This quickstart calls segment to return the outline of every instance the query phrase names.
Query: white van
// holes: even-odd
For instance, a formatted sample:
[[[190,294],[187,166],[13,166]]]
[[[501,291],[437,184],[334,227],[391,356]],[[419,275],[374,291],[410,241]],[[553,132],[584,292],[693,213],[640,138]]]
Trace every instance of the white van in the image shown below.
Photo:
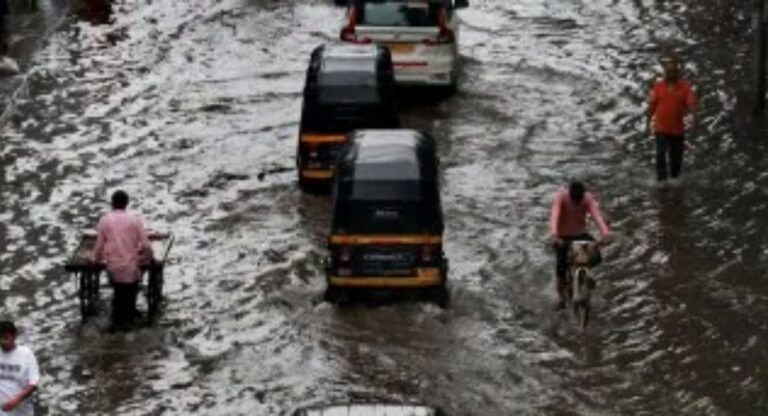
[[[395,69],[395,78],[398,84],[455,87],[457,80],[457,69],[459,26],[459,18],[456,13],[456,9],[468,7],[468,0],[353,0],[349,6],[345,25],[342,29],[340,35],[342,41],[354,43],[375,43],[384,45],[390,48]]]

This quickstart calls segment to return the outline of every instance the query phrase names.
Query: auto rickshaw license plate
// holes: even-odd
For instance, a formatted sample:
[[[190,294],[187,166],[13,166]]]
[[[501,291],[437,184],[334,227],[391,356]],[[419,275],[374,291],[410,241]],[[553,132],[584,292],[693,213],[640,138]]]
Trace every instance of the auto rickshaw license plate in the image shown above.
[[[414,45],[407,43],[392,43],[387,45],[390,50],[392,54],[406,54],[414,52]]]

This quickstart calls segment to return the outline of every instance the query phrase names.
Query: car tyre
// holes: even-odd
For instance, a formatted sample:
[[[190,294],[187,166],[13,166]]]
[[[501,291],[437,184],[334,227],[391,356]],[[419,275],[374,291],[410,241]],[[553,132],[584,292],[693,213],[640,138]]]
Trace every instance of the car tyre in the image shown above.
[[[299,174],[298,179],[298,181],[299,189],[304,192],[308,192],[309,190],[309,185],[307,181],[305,180],[301,174]]]

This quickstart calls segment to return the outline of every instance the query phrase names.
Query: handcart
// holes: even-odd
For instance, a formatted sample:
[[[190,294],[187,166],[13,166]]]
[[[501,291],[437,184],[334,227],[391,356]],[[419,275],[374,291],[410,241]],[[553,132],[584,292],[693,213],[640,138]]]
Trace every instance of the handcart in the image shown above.
[[[74,275],[79,299],[81,316],[84,323],[90,317],[98,314],[99,293],[102,286],[102,275],[107,276],[105,264],[92,263],[91,259],[96,240],[96,232],[86,232],[81,235],[79,243],[65,265],[65,270]],[[142,281],[146,275],[146,284],[143,288],[146,297],[147,307],[147,317],[149,321],[153,321],[161,305],[163,297],[164,267],[174,241],[174,236],[170,233],[148,232],[148,236],[155,254],[155,259],[142,266]],[[109,286],[108,281],[104,286]]]

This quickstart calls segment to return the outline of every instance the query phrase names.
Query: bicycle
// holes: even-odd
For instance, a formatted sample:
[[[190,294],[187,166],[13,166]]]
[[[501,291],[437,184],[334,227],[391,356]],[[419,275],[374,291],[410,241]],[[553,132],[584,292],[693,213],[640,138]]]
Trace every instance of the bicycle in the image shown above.
[[[596,259],[599,259],[599,243],[587,240],[577,240],[570,242],[568,250],[566,278],[565,284],[566,286],[566,307],[571,308],[582,329],[586,328],[589,322],[591,309],[591,293],[596,286],[595,280],[592,276],[590,270],[596,263]]]

